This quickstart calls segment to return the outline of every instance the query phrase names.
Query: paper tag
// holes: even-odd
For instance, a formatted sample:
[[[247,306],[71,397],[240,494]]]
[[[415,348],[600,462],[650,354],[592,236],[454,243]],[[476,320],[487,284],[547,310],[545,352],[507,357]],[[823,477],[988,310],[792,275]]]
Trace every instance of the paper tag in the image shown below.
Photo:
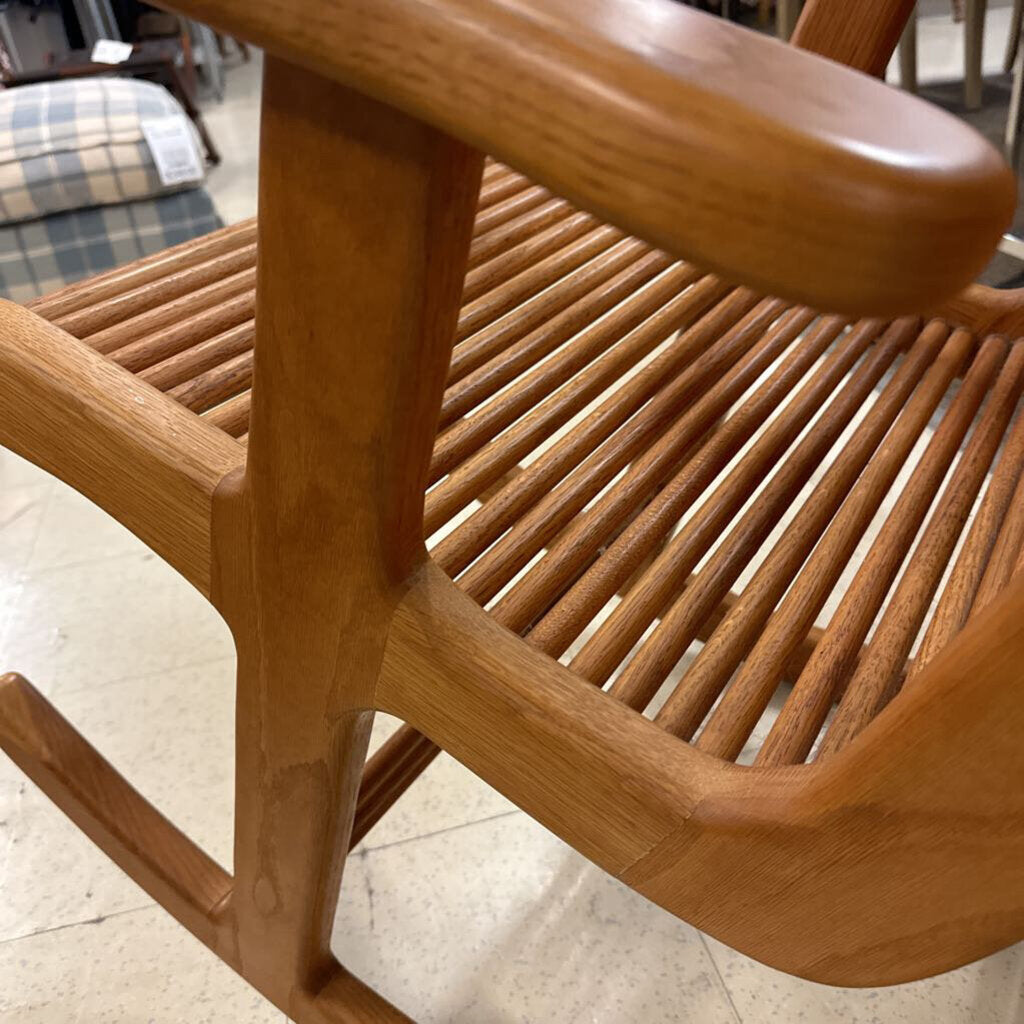
[[[161,183],[166,186],[201,180],[203,176],[203,167],[192,137],[189,124],[184,114],[173,114],[156,118],[141,120],[141,129],[151,151]]]
[[[132,44],[120,41],[108,39],[98,39],[94,46],[91,55],[91,60],[95,63],[118,64],[130,58],[133,48]]]

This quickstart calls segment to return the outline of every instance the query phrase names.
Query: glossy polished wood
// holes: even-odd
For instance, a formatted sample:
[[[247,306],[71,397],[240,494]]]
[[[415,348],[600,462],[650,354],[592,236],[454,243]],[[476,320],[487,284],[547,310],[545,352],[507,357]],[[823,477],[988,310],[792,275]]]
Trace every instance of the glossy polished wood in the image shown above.
[[[666,0],[644,3],[594,0],[583,9],[571,0],[323,0],[312,14],[284,0],[175,0],[174,9],[244,37],[420,117],[496,156],[579,206],[670,252],[762,290],[829,310],[886,314],[914,312],[943,299],[980,271],[1013,212],[1016,182],[994,149],[952,116],[848,70]],[[846,47],[820,38],[807,44],[844,60]],[[845,5],[830,5],[837,18],[846,20]],[[892,5],[894,26],[907,5]]]

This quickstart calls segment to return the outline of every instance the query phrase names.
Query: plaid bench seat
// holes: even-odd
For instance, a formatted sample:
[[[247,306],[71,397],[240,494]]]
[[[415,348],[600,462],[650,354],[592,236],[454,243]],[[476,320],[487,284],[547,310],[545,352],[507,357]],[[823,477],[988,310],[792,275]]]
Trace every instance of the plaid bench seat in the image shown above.
[[[21,302],[80,279],[215,230],[222,224],[207,193],[195,183],[163,186],[142,128],[146,119],[181,115],[181,107],[165,89],[151,83],[124,78],[92,78],[38,84],[0,91],[0,294]],[[197,153],[202,151],[189,123]]]

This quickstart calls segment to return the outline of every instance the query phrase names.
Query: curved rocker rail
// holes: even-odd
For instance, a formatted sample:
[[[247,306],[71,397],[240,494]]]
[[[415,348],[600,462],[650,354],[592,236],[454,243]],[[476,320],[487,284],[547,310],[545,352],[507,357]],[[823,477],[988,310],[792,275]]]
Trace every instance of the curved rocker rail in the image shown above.
[[[15,674],[0,676],[0,746],[38,787],[116,864],[202,942],[244,977],[245,971],[235,947],[231,898],[233,881],[230,875],[156,810],[108,764],[28,681]],[[409,1019],[337,964],[333,964],[316,989],[293,994],[292,1012],[302,1012],[304,1020],[334,1024],[361,1021],[395,1024]]]
[[[0,746],[37,786],[132,879],[168,910],[200,940],[223,955],[230,952],[218,930],[217,917],[231,891],[231,877],[132,788],[27,680],[15,674],[0,676]]]

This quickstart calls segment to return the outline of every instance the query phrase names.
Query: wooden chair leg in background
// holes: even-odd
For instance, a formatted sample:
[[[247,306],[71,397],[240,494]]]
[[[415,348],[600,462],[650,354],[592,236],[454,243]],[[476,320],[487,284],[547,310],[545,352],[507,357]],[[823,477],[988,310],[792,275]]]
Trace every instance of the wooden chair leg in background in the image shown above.
[[[911,13],[899,42],[898,50],[900,77],[900,85],[905,91],[916,93],[918,88],[917,71],[917,10],[916,6]]]
[[[965,58],[964,103],[968,110],[980,109],[982,101],[982,84],[984,29],[987,0],[966,0],[965,9]]]
[[[800,14],[803,0],[776,0],[776,34],[780,40],[789,41],[792,36]]]

